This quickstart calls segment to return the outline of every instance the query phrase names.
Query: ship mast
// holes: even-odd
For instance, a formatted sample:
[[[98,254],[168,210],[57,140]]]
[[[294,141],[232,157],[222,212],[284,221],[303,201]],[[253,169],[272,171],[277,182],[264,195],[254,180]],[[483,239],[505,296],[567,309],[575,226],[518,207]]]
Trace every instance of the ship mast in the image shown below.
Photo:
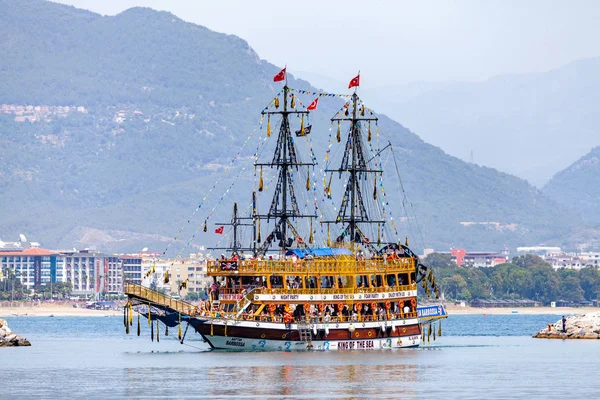
[[[309,111],[296,109],[288,106],[289,88],[286,83],[283,88],[283,106],[281,110],[269,111],[263,111],[263,114],[272,115],[280,115],[282,120],[272,161],[268,163],[254,163],[258,167],[276,168],[278,177],[276,186],[268,213],[261,215],[257,213],[254,217],[265,218],[269,221],[275,218],[275,227],[256,251],[257,255],[264,255],[275,239],[279,241],[278,245],[283,250],[289,249],[294,240],[288,237],[288,228],[297,239],[298,233],[290,220],[298,218],[315,218],[315,215],[302,215],[297,201],[292,174],[293,169],[297,170],[302,166],[314,166],[314,162],[307,163],[299,162],[289,120],[290,115],[308,115]],[[278,99],[275,104],[277,109]]]
[[[371,220],[368,214],[363,193],[361,189],[361,181],[367,181],[368,175],[382,173],[381,169],[369,169],[363,146],[362,122],[378,121],[377,117],[371,115],[364,117],[364,105],[359,111],[359,98],[355,91],[347,107],[352,107],[351,117],[347,111],[340,116],[339,112],[330,120],[339,122],[350,121],[350,127],[347,138],[345,149],[339,169],[325,169],[331,173],[338,172],[340,179],[345,172],[349,175],[345,190],[336,220],[332,221],[323,221],[323,223],[332,224],[344,223],[346,225],[340,237],[338,237],[337,242],[343,242],[346,236],[349,237],[353,249],[355,243],[363,243],[371,245],[360,229],[359,224],[385,224],[385,220]]]
[[[239,227],[244,226],[252,226],[252,223],[245,223],[241,221],[251,219],[252,218],[244,217],[240,217],[238,213],[238,206],[236,202],[233,205],[232,217],[230,222],[215,222],[215,225],[230,226],[232,227],[232,239],[231,243],[229,247],[211,247],[211,249],[218,249],[223,250],[230,251],[234,254],[239,254],[240,251],[254,251],[253,248],[242,247],[241,242],[239,236]]]

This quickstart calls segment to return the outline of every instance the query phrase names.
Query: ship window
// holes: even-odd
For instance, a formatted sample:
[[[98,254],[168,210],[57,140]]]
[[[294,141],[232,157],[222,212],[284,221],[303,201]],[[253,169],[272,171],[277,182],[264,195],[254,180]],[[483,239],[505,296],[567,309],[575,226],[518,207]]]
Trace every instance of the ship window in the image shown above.
[[[317,278],[313,276],[307,276],[305,280],[305,288],[309,288],[312,289],[316,288],[316,286]]]
[[[374,287],[378,287],[378,280],[377,278],[381,279],[380,276],[372,275],[370,275],[369,278],[369,287],[373,288]]]
[[[401,285],[405,285],[409,284],[408,275],[407,273],[401,273],[403,274],[399,274],[398,280],[398,284]]]
[[[356,287],[362,288],[363,287],[368,287],[369,285],[368,286],[369,281],[367,276],[365,275],[361,276],[357,276],[356,279]]]
[[[387,286],[394,287],[392,286],[396,286],[396,275],[394,274],[389,274],[385,276],[387,277],[386,278]]]
[[[271,288],[283,288],[283,277],[281,276],[274,275],[270,277]]]
[[[323,276],[325,277],[321,277],[321,288],[332,288],[334,285],[334,277],[330,276]]]

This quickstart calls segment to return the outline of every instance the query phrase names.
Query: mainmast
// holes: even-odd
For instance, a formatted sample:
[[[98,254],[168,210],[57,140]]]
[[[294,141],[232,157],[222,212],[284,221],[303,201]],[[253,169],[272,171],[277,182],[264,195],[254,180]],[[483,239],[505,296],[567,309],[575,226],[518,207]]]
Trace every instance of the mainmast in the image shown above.
[[[291,133],[289,115],[299,115],[303,118],[310,113],[305,110],[297,110],[291,105],[294,104],[293,93],[289,109],[288,102],[290,90],[286,83],[283,88],[283,106],[279,111],[279,94],[275,101],[275,111],[263,111],[269,118],[273,115],[281,115],[281,121],[275,150],[271,163],[254,163],[258,167],[268,167],[277,169],[277,183],[268,213],[261,215],[257,213],[255,217],[260,218],[265,218],[269,221],[275,218],[275,227],[257,250],[257,254],[264,254],[269,248],[274,240],[278,239],[278,246],[283,250],[290,248],[295,239],[299,238],[297,231],[291,222],[292,219],[301,218],[315,218],[315,215],[302,215],[297,200],[292,174],[293,169],[297,170],[302,166],[314,166],[314,162],[307,163],[299,162],[294,141]],[[303,123],[299,136],[305,135]],[[287,238],[290,230],[294,237]]]
[[[343,242],[348,237],[353,248],[355,243],[367,243],[371,242],[360,229],[359,224],[384,224],[385,220],[374,220],[370,219],[365,202],[364,194],[361,188],[361,181],[366,182],[370,174],[375,175],[383,171],[378,169],[369,169],[363,146],[362,122],[378,121],[372,114],[365,118],[364,105],[359,104],[359,98],[356,92],[352,95],[351,101],[344,106],[344,111],[340,117],[339,111],[331,120],[340,123],[344,121],[350,121],[350,127],[347,138],[345,149],[339,169],[329,169],[325,171],[331,173],[338,172],[340,179],[344,173],[348,173],[348,179],[337,217],[335,221],[322,221],[326,223],[342,223],[346,224],[341,236],[337,237],[337,242]],[[348,107],[352,107],[351,116],[348,111]],[[370,126],[368,140],[371,141]],[[374,175],[374,185],[377,180]]]

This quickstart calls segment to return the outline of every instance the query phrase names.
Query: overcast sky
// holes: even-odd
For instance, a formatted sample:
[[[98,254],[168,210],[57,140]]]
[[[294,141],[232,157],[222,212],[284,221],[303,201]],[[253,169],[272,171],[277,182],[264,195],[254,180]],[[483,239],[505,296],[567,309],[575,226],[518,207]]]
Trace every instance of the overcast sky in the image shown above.
[[[113,15],[133,6],[143,6],[171,12],[184,20],[202,25],[219,32],[234,34],[248,41],[261,57],[277,65],[288,64],[289,72],[306,71],[345,81],[361,69],[361,86],[377,86],[421,81],[482,80],[501,74],[546,71],[577,59],[600,56],[600,1],[500,0],[495,1],[471,0],[442,1],[410,0],[381,1],[355,0],[338,1],[308,0],[293,2],[282,0],[247,1],[221,0],[205,1],[193,0],[58,0],[62,2],[107,15]]]

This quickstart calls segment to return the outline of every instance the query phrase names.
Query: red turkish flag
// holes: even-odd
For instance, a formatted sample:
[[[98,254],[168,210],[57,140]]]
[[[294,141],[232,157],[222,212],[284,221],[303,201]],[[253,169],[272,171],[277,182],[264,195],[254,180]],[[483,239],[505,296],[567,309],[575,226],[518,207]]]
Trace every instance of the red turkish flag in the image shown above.
[[[316,98],[307,108],[307,110],[316,110],[318,105],[319,98]]]
[[[275,82],[282,81],[285,79],[286,71],[286,67],[279,72],[279,73],[274,76],[273,81]]]
[[[349,84],[348,88],[357,87],[359,86],[360,82],[360,75],[355,76],[357,77],[352,78],[352,79]]]
[[[224,228],[224,226],[221,226],[215,230],[215,233],[218,234],[223,234]]]

